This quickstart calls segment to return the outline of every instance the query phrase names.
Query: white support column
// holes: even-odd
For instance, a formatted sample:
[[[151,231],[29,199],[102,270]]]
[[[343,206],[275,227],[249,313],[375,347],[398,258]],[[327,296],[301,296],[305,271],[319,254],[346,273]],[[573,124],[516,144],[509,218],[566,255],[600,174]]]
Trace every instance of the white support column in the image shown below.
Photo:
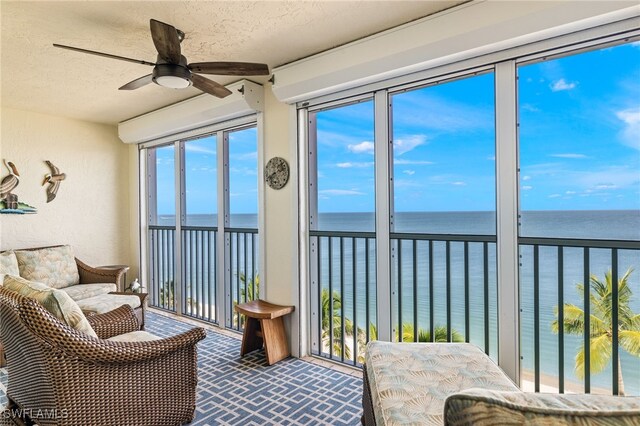
[[[391,322],[391,304],[390,265],[390,241],[389,237],[390,229],[389,217],[390,213],[390,160],[389,156],[391,140],[389,134],[389,100],[387,91],[377,91],[374,96],[375,118],[375,183],[376,205],[376,251],[377,259],[376,263],[377,305],[376,310],[377,314],[378,340],[390,341],[392,337]]]
[[[520,384],[519,293],[518,206],[518,161],[516,65],[514,61],[497,63],[495,76],[496,88],[496,173],[497,195],[497,258],[498,314],[498,364],[516,384]]]

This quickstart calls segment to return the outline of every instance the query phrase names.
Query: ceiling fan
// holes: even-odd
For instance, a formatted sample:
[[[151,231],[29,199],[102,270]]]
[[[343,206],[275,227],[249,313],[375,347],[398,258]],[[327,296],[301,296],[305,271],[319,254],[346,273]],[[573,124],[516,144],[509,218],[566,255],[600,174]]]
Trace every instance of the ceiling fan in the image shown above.
[[[176,89],[186,88],[192,85],[202,91],[217,97],[223,98],[233,93],[222,85],[196,73],[208,74],[241,76],[268,75],[269,71],[267,64],[242,62],[210,62],[188,63],[186,58],[181,53],[180,43],[185,37],[185,33],[166,23],[151,19],[150,26],[153,42],[158,53],[156,63],[119,56],[65,45],[52,44],[56,47],[150,66],[154,67],[152,73],[134,80],[119,88],[119,90],[134,90],[153,82],[161,86]]]

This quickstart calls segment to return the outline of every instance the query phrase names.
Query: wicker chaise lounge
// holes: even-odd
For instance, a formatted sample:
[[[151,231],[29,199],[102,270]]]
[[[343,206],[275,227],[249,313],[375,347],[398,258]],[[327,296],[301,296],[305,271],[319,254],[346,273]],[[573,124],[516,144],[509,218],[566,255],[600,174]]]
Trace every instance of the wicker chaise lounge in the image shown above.
[[[40,425],[176,425],[190,422],[194,416],[197,379],[197,363],[196,344],[206,336],[203,328],[195,328],[170,338],[158,339],[140,329],[140,325],[130,306],[126,305],[108,313],[87,317],[98,338],[93,337],[64,324],[33,299],[22,296],[0,286],[0,334],[5,346],[9,381],[6,389],[10,408],[16,409],[8,415],[25,414]]]

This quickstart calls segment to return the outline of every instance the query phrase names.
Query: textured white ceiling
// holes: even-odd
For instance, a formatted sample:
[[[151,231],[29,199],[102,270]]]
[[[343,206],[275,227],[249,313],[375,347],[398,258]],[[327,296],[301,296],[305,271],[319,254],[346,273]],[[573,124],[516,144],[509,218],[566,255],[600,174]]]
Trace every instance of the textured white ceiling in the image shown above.
[[[173,25],[186,33],[182,46],[182,52],[190,62],[235,60],[266,63],[272,68],[428,15],[453,6],[461,1],[152,1],[121,2],[117,1],[40,1],[1,1],[1,90],[3,106],[92,121],[112,124],[200,94],[197,89],[171,90],[152,84],[133,91],[118,91],[120,86],[152,71],[148,66],[53,48],[52,43],[64,44],[152,62],[157,59],[149,29],[149,19],[153,18]],[[231,83],[239,78],[209,76],[222,84]],[[264,83],[269,77],[257,77],[251,79]]]

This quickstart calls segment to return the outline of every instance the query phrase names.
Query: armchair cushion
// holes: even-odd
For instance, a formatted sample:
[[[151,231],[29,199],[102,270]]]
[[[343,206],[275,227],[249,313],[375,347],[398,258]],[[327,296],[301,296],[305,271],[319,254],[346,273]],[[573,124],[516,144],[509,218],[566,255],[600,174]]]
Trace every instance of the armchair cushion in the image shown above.
[[[61,246],[31,250],[19,250],[15,251],[20,272],[20,276],[28,280],[40,282],[46,284],[50,287],[58,289],[74,285],[79,283],[79,274],[74,255],[71,247],[67,245]]]
[[[123,305],[128,305],[135,309],[141,306],[140,298],[137,295],[103,294],[84,299],[78,300],[76,301],[81,310],[87,314],[99,314],[109,312]]]
[[[117,291],[117,286],[113,283],[96,283],[92,284],[82,284],[66,287],[59,289],[66,293],[74,300],[78,302],[80,300],[90,298],[97,296],[106,294]]]
[[[77,303],[61,290],[53,289],[44,284],[36,282],[29,281],[23,278],[7,275],[4,279],[4,287],[21,295],[36,300],[58,319],[67,325],[92,337],[98,337],[90,325]]]
[[[124,334],[114,336],[108,339],[109,341],[118,342],[143,342],[147,341],[160,340],[159,337],[147,332],[143,331],[134,331]]]
[[[475,388],[456,393],[448,397],[445,404],[445,423],[452,426],[471,425],[517,424],[550,424],[629,425],[637,425],[640,421],[640,397],[623,397],[607,395],[581,394],[555,394],[512,392]]]
[[[8,251],[0,253],[0,284],[1,286],[5,275],[19,276],[19,269],[17,259],[15,253],[12,251]]]

